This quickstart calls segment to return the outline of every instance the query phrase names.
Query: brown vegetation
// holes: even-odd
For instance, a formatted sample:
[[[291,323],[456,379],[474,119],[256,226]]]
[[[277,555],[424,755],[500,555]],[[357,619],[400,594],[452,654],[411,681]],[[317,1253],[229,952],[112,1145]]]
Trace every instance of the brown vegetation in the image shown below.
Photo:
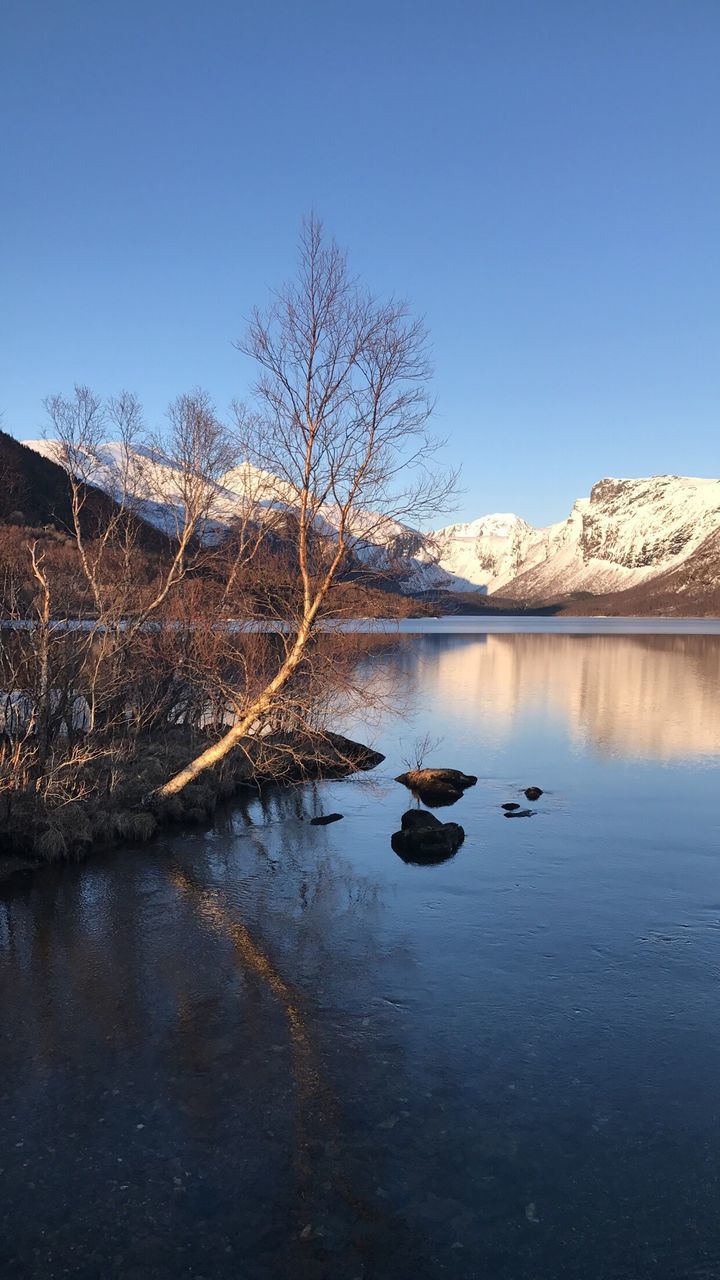
[[[92,846],[149,839],[158,826],[177,821],[203,822],[220,802],[240,789],[345,773],[372,766],[380,760],[369,749],[337,737],[324,724],[353,695],[352,674],[360,659],[379,641],[372,637],[324,637],[323,677],[334,670],[337,688],[326,685],[314,695],[312,670],[304,671],[288,696],[284,715],[247,736],[220,764],[177,795],[162,797],[161,783],[190,756],[214,740],[220,726],[235,714],[216,680],[223,667],[228,686],[236,688],[242,679],[259,683],[274,664],[278,636],[262,634],[223,639],[222,652],[208,650],[207,632],[166,628],[141,633],[142,642],[127,658],[120,681],[106,680],[113,668],[107,664],[94,703],[77,692],[100,667],[97,637],[89,646],[77,632],[52,632],[45,646],[39,628],[6,634],[2,652],[2,680],[6,689],[14,683],[15,693],[4,692],[0,706],[0,853],[43,861],[82,856]],[[302,715],[293,715],[292,691]],[[306,712],[312,700],[313,718]]]

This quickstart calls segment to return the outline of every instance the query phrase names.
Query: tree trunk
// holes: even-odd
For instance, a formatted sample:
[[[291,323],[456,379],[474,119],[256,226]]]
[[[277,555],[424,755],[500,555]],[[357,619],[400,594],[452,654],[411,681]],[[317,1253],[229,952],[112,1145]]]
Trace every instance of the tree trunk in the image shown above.
[[[275,677],[249,707],[240,721],[221,738],[206,749],[154,793],[158,797],[162,798],[177,794],[206,770],[220,762],[248,733],[253,724],[272,707],[275,696],[291,678],[301,661],[311,634],[313,624],[321,601],[317,598],[300,624],[293,647]]]

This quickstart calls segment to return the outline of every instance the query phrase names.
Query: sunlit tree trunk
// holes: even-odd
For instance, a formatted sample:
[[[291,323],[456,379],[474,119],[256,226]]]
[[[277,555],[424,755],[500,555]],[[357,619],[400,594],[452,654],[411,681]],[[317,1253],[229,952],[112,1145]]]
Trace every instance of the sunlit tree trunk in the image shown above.
[[[219,763],[273,709],[305,657],[332,587],[358,539],[383,541],[392,522],[408,517],[420,523],[446,506],[455,486],[455,476],[437,472],[434,465],[439,444],[425,430],[431,407],[426,388],[429,372],[424,325],[410,317],[406,304],[400,300],[378,301],[349,276],[345,256],[333,242],[324,240],[321,224],[314,218],[303,226],[297,280],[281,290],[268,314],[254,313],[246,340],[237,345],[259,368],[254,411],[237,411],[246,457],[264,477],[272,477],[274,505],[295,512],[295,546],[301,603],[276,617],[281,633],[291,637],[276,671],[263,689],[247,700],[239,688],[233,701],[242,709],[235,725],[160,788],[161,797],[177,793],[205,770]]]

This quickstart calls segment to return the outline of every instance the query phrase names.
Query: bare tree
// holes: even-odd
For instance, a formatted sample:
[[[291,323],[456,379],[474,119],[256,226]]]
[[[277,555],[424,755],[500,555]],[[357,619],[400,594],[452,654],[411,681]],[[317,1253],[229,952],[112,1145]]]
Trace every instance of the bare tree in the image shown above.
[[[407,754],[401,758],[409,771],[419,771],[424,768],[427,757],[437,750],[444,740],[443,736],[434,737],[427,731],[424,736],[418,736],[407,750]]]
[[[104,402],[85,386],[76,386],[72,397],[54,395],[45,402],[53,430],[54,456],[67,473],[71,497],[72,527],[82,567],[94,601],[98,621],[106,631],[121,622],[125,634],[130,637],[163,606],[200,554],[212,522],[220,478],[238,462],[238,442],[235,433],[219,419],[207,393],[201,390],[179,396],[167,407],[169,429],[161,435],[147,434],[140,403],[127,391]],[[166,554],[151,592],[140,593],[134,571],[134,554],[148,517],[155,517],[162,510],[167,539]],[[87,511],[93,497],[98,498],[97,485],[112,498],[92,515]],[[107,432],[115,438],[108,444]]]
[[[285,528],[296,555],[299,590],[282,597],[284,643],[273,676],[244,703],[240,691],[235,701],[242,709],[232,727],[160,788],[161,797],[175,794],[238,745],[259,722],[271,716],[307,658],[313,637],[339,574],[360,541],[383,536],[391,522],[409,518],[418,525],[448,505],[456,479],[435,468],[439,443],[426,433],[431,407],[427,386],[430,373],[425,327],[401,300],[378,301],[349,274],[345,254],[323,235],[321,224],[313,217],[303,226],[298,277],[279,291],[267,313],[254,312],[246,338],[237,346],[260,367],[252,411],[237,406],[237,425],[247,464],[265,487],[264,510],[293,512]]]

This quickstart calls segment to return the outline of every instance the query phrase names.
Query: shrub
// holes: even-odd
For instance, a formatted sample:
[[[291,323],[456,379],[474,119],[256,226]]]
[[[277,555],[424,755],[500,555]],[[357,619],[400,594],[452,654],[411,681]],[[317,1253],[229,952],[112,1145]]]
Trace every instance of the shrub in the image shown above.
[[[156,820],[151,813],[129,812],[125,811],[115,815],[114,824],[116,834],[124,839],[145,842],[153,836],[157,827]]]
[[[50,827],[35,838],[34,845],[34,852],[50,862],[67,857],[67,846],[65,838],[60,830],[56,827]]]

